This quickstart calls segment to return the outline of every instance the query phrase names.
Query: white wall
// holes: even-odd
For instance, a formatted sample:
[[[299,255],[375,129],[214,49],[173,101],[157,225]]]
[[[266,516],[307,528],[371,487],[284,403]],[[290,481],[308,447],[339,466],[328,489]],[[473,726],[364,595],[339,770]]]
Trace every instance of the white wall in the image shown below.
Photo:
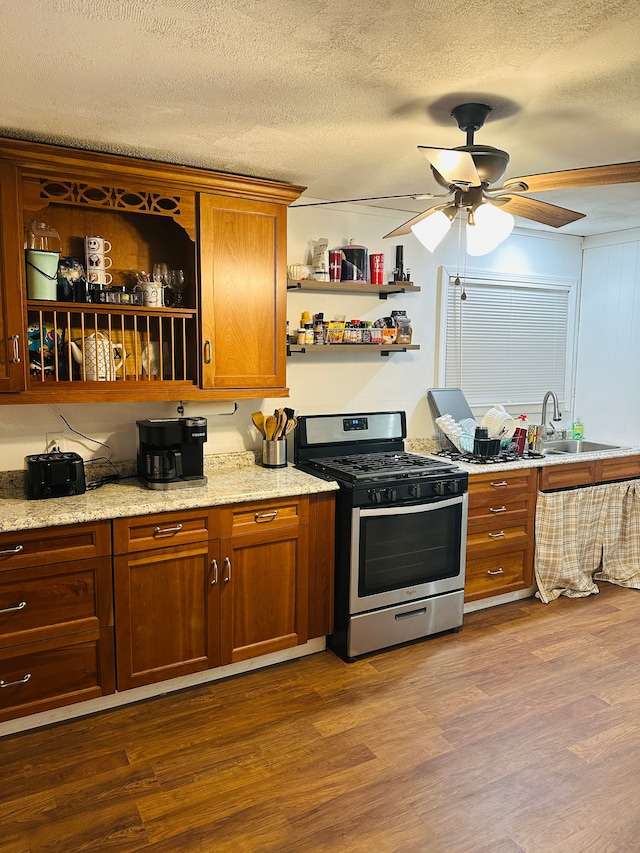
[[[640,447],[640,228],[628,231],[586,238],[584,248],[583,279],[580,315],[575,411],[584,419],[586,437]]]
[[[370,250],[385,253],[387,278],[391,277],[396,245],[404,245],[405,266],[411,269],[413,282],[422,288],[421,293],[396,295],[384,301],[372,296],[291,292],[287,305],[291,329],[296,329],[302,311],[346,314],[348,318],[378,319],[396,309],[404,309],[411,318],[415,343],[420,343],[421,350],[394,354],[385,359],[375,352],[342,350],[324,355],[293,354],[288,360],[288,383],[292,392],[289,401],[282,399],[241,401],[234,415],[232,403],[185,403],[186,414],[200,414],[208,417],[209,437],[205,450],[206,454],[251,449],[259,445],[257,433],[251,424],[250,414],[258,408],[269,409],[288,404],[303,414],[396,409],[406,410],[410,437],[422,437],[434,434],[425,395],[427,389],[436,385],[437,279],[439,266],[457,269],[457,236],[454,228],[433,256],[412,237],[384,241],[383,237],[411,215],[365,207],[344,206],[340,209],[310,208],[289,211],[289,263],[306,262],[311,240],[326,236],[333,247],[352,237]],[[26,454],[44,451],[46,432],[66,430],[67,449],[78,451],[85,459],[103,455],[105,450],[68,432],[58,415],[63,414],[74,428],[113,447],[113,460],[135,459],[136,419],[151,417],[176,417],[176,403],[105,403],[62,405],[0,405],[0,434],[2,438],[1,470],[21,469]],[[499,249],[467,266],[468,274],[497,273],[525,274],[580,279],[581,239],[539,231],[517,230]],[[582,412],[588,421],[587,407]]]

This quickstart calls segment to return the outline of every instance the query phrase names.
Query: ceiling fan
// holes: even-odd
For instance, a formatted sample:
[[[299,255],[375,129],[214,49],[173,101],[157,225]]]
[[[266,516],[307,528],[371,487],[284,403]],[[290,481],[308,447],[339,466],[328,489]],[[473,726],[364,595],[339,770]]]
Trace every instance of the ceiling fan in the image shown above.
[[[467,253],[472,254],[485,254],[505,239],[512,230],[514,215],[557,228],[583,218],[585,214],[527,197],[522,193],[636,182],[640,182],[640,161],[602,166],[596,166],[507,179],[502,185],[493,186],[503,178],[509,162],[509,153],[494,147],[474,144],[474,135],[483,125],[492,108],[486,104],[466,103],[455,107],[451,114],[467,137],[465,145],[450,149],[427,146],[417,146],[430,164],[435,180],[448,191],[442,195],[422,194],[346,200],[354,202],[401,198],[425,199],[447,198],[444,202],[429,208],[384,236],[389,239],[412,233],[431,251],[440,243],[459,212],[467,211]]]

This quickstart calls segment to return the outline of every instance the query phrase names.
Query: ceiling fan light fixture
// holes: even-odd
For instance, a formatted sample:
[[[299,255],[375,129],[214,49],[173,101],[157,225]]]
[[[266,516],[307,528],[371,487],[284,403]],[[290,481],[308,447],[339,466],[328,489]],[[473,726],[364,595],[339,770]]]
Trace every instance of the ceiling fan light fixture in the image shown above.
[[[444,209],[438,210],[426,218],[418,222],[411,226],[411,230],[418,240],[429,251],[433,253],[449,231],[457,213],[457,208],[454,206],[449,206]]]
[[[511,214],[492,203],[486,202],[470,211],[466,228],[466,253],[473,256],[479,256],[487,254],[492,251],[508,237],[513,230],[515,222],[514,218]]]

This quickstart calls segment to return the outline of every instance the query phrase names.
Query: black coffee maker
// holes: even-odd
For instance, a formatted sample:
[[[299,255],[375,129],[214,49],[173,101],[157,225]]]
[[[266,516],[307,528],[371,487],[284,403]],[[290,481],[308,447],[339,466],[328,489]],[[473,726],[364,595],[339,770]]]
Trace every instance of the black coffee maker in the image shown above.
[[[138,476],[146,482],[148,488],[157,490],[183,488],[207,485],[207,480],[203,473],[203,446],[207,439],[207,422],[205,417],[184,417],[172,419],[137,420],[138,434],[137,467]]]

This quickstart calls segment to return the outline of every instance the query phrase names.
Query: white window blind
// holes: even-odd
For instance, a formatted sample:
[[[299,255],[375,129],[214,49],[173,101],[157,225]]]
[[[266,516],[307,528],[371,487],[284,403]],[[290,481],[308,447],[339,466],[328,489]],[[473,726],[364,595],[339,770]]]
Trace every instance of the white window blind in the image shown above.
[[[569,360],[569,285],[557,285],[474,279],[464,281],[466,300],[461,300],[461,286],[454,284],[455,276],[447,276],[443,281],[447,289],[446,312],[445,385],[462,388],[471,405],[512,404],[528,404],[541,400],[546,391],[552,389],[564,397]]]

